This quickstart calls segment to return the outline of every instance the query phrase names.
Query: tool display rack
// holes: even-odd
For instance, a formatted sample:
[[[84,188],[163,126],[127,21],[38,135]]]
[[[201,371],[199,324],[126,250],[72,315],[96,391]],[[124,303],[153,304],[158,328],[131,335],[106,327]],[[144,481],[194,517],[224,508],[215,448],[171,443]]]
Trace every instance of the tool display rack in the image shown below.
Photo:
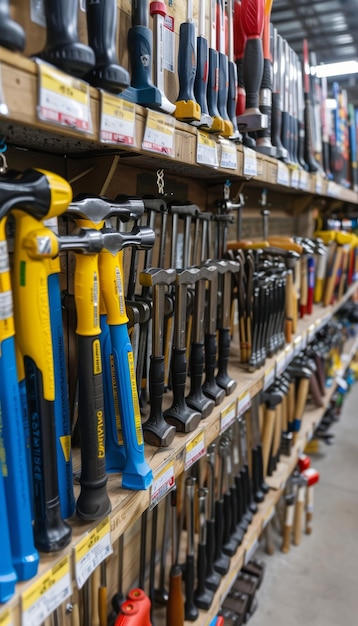
[[[194,202],[207,187],[215,185],[220,189],[228,177],[233,184],[245,183],[249,191],[264,187],[282,197],[285,214],[312,216],[312,210],[347,203],[358,205],[358,194],[342,187],[315,174],[301,173],[292,187],[292,173],[287,166],[274,159],[257,153],[257,176],[247,178],[244,174],[245,150],[241,144],[236,144],[237,158],[237,170],[199,166],[196,159],[197,131],[193,126],[175,121],[175,156],[169,158],[142,150],[141,145],[148,111],[137,105],[135,123],[136,147],[102,144],[99,138],[100,92],[90,86],[90,107],[93,131],[85,135],[70,128],[63,128],[40,121],[37,116],[38,86],[38,69],[35,62],[21,55],[0,49],[0,104],[5,103],[8,110],[7,115],[0,114],[0,132],[9,146],[7,157],[11,167],[45,167],[67,177],[75,190],[97,193],[110,178],[106,193],[111,196],[111,189],[134,194],[134,177],[129,177],[129,172],[165,170],[166,175],[185,181],[192,189]],[[240,398],[254,396],[275,374],[283,371],[286,363],[312,340],[316,332],[356,290],[353,284],[340,302],[328,307],[315,306],[313,314],[300,321],[292,343],[252,374],[239,365],[239,349],[233,344],[231,349],[230,374],[238,383],[235,392],[207,418],[200,423],[197,430],[186,435],[177,435],[170,447],[163,449],[146,446],[146,457],[153,471],[154,478],[171,463],[176,480],[183,473],[187,446],[203,432],[205,448],[220,435],[222,414],[231,405],[239,412]],[[289,457],[282,457],[275,474],[267,480],[271,489],[255,516],[236,555],[232,558],[230,572],[222,581],[209,612],[200,611],[200,616],[196,623],[205,626],[210,623],[243,563],[249,559],[254,550],[261,533],[271,516],[299,454],[324,412],[323,407],[306,412],[298,438]],[[112,503],[110,530],[112,547],[125,530],[131,529],[151,503],[151,491],[133,492],[121,489],[118,475],[109,475],[108,488]],[[57,555],[41,555],[38,577],[49,571],[67,555],[72,558],[74,546],[99,523],[85,524],[71,520],[73,536],[71,545]],[[16,594],[6,605],[0,607],[0,623],[5,623],[5,615],[11,615],[11,623],[17,626],[21,623],[21,595],[37,581],[33,580],[18,584]],[[349,361],[356,349],[355,343],[346,347]],[[287,168],[286,184],[279,183],[282,178],[282,168]],[[108,598],[116,591],[108,585]],[[311,220],[305,218],[303,222],[305,229]],[[326,407],[333,389],[325,397]]]

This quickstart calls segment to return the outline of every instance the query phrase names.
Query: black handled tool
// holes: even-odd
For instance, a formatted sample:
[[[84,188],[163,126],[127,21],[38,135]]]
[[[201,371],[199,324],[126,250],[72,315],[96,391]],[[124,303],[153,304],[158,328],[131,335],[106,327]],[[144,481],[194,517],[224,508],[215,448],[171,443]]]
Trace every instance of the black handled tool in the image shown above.
[[[22,51],[25,46],[25,33],[21,26],[12,19],[10,15],[10,4],[9,0],[1,0],[0,5],[0,45],[14,51]]]
[[[194,601],[195,571],[194,546],[194,534],[195,530],[194,525],[194,501],[196,478],[189,476],[186,480],[185,486],[186,494],[186,518],[187,540],[187,553],[185,565],[185,619],[191,621],[195,621],[199,614],[198,609]]]
[[[198,488],[198,500],[199,532],[197,555],[197,586],[194,592],[194,600],[197,607],[201,609],[208,610],[213,602],[214,592],[208,588],[205,582],[207,561],[206,557],[207,541],[206,523],[207,511],[208,488]]]
[[[214,569],[222,575],[226,575],[230,566],[230,559],[228,555],[224,553],[223,549],[224,531],[223,491],[224,469],[224,456],[226,455],[227,443],[226,438],[222,437],[220,441],[218,450],[220,462],[219,463],[219,474],[217,482],[217,498],[215,502],[215,542]]]
[[[215,549],[215,467],[216,445],[214,442],[209,445],[207,452],[207,460],[208,476],[207,481],[209,504],[207,513],[206,530],[207,537],[206,548],[206,575],[205,580],[207,588],[215,592],[220,583],[221,577],[220,573],[214,569]]]
[[[234,261],[221,261],[216,263],[216,266],[219,274],[222,275],[222,285],[221,289],[222,295],[218,329],[219,334],[218,347],[218,371],[216,377],[217,384],[224,389],[227,395],[231,394],[236,387],[237,383],[228,373],[228,366],[230,351],[230,322],[231,300],[231,273],[239,271],[239,264]]]
[[[178,561],[177,521],[176,513],[177,497],[177,490],[175,485],[171,492],[172,522],[172,562],[169,580],[169,592],[166,613],[166,626],[184,626],[184,601],[182,589],[182,571]]]

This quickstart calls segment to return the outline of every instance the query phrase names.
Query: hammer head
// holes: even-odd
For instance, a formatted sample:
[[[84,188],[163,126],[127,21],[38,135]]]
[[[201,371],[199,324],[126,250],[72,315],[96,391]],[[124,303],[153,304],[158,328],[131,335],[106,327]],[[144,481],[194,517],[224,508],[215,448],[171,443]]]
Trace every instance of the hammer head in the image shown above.
[[[308,468],[301,473],[304,478],[308,487],[310,487],[317,483],[319,481],[320,475],[318,471],[314,468]]]
[[[142,200],[138,198],[122,195],[113,200],[101,196],[78,194],[68,208],[67,212],[75,217],[88,220],[96,224],[112,217],[118,217],[121,221],[126,222],[132,220],[137,221],[144,211],[144,205]]]

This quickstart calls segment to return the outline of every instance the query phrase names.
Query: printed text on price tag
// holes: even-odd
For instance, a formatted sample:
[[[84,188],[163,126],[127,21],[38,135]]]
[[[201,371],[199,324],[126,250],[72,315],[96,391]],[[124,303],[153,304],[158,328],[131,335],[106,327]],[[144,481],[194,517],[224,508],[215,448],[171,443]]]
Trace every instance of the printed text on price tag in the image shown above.
[[[250,393],[251,392],[247,391],[239,395],[238,402],[238,417],[239,417],[245,413],[251,406],[251,398]]]
[[[163,468],[163,470],[157,474],[154,478],[151,489],[151,500],[150,509],[154,508],[165,495],[174,487],[175,481],[174,468],[174,464],[171,462]]]
[[[107,517],[99,523],[96,528],[83,538],[74,549],[75,557],[75,576],[78,588],[81,588],[89,577],[98,566],[101,563],[112,553],[112,549],[110,533],[110,522],[109,517]]]
[[[102,143],[120,143],[132,146],[136,146],[135,135],[135,104],[114,96],[101,90],[101,108],[100,131],[100,139]]]
[[[56,124],[66,128],[70,128],[81,132],[88,133],[92,132],[92,128],[90,110],[90,100],[89,85],[85,82],[66,74],[47,64],[48,63],[38,62],[39,82],[39,100],[37,108],[39,120]]]
[[[256,152],[252,149],[244,146],[244,161],[243,172],[244,176],[257,176],[257,163]]]
[[[221,411],[221,422],[220,433],[222,433],[234,423],[237,416],[237,401],[235,400],[229,404],[226,408]]]
[[[47,617],[51,614],[71,595],[72,591],[69,556],[66,556],[47,573],[42,576],[22,594],[22,626],[40,626]]]
[[[196,160],[198,164],[206,165],[214,167],[218,167],[218,163],[217,144],[215,140],[207,134],[199,130],[197,132],[197,147]]]
[[[185,465],[184,469],[185,471],[191,467],[195,462],[205,455],[204,432],[201,432],[191,441],[186,444],[185,457]]]
[[[236,170],[237,168],[237,149],[235,144],[227,140],[221,139],[220,140],[221,154],[220,163],[220,167],[224,168]]]
[[[171,116],[155,111],[147,109],[146,127],[142,144],[142,148],[154,152],[167,155],[165,156],[174,157],[175,119]]]
[[[10,610],[5,610],[5,612],[1,613],[0,614],[0,626],[13,626],[13,623]]]

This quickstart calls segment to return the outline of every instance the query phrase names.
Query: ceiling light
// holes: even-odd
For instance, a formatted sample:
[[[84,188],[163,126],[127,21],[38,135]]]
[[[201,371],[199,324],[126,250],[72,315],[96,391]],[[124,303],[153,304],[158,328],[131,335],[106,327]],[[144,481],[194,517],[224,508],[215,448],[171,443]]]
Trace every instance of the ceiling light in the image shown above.
[[[331,77],[358,73],[358,61],[353,60],[351,61],[340,62],[328,64],[322,64],[311,68],[311,73],[316,75],[318,78],[324,77]]]

